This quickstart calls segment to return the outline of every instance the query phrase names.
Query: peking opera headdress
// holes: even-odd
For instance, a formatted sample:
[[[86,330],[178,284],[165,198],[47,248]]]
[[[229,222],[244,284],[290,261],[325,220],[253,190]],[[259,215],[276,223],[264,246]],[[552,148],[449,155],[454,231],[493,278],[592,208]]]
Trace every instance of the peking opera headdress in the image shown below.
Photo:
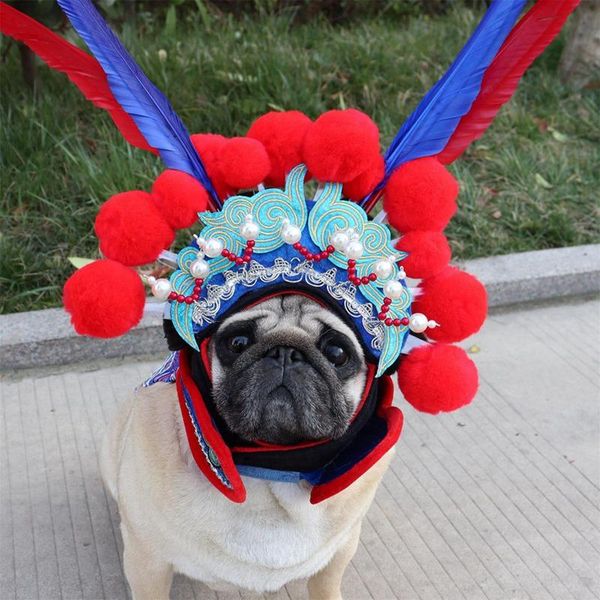
[[[489,127],[500,107],[512,96],[523,73],[557,34],[578,0],[539,0],[519,19],[527,0],[494,0],[449,69],[419,102],[382,156],[378,128],[368,116],[358,110],[329,110],[313,121],[299,111],[271,112],[255,119],[245,136],[228,139],[216,134],[190,134],[165,97],[139,68],[89,0],[57,0],[94,57],[2,2],[0,31],[24,43],[53,68],[66,74],[88,99],[107,111],[125,138],[135,146],[159,155],[167,168],[148,191],[130,191],[114,195],[101,206],[94,226],[103,258],[75,271],[64,287],[64,304],[78,333],[103,338],[121,336],[139,322],[145,310],[162,310],[171,348],[199,351],[223,318],[264,298],[283,293],[303,293],[332,308],[355,330],[376,378],[397,371],[400,390],[413,407],[431,413],[453,410],[470,402],[477,389],[477,369],[461,348],[453,345],[481,329],[487,310],[485,287],[472,276],[448,264],[452,255],[443,231],[457,209],[458,184],[446,167]],[[135,269],[158,260],[173,267],[169,278],[141,277]],[[170,249],[178,229],[197,228],[189,244],[174,254]],[[171,376],[175,362],[162,371]],[[145,283],[155,298],[146,299]]]

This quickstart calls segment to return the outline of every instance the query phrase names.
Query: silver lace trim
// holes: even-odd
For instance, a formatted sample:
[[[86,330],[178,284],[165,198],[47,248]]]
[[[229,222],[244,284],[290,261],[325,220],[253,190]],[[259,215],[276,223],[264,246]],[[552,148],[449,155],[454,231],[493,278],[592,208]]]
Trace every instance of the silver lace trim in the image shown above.
[[[288,261],[282,258],[276,258],[273,265],[266,267],[252,260],[247,268],[224,272],[225,283],[221,285],[208,285],[206,297],[195,303],[191,319],[200,326],[214,322],[221,309],[221,303],[233,298],[238,284],[251,289],[257,282],[269,283],[280,279],[289,283],[296,283],[303,281],[313,287],[326,288],[329,295],[339,301],[343,301],[345,310],[353,317],[362,319],[362,325],[372,338],[371,345],[375,350],[381,350],[384,338],[384,327],[378,319],[373,304],[369,302],[362,302],[356,298],[356,287],[348,281],[339,282],[336,280],[337,268],[332,268],[325,272],[316,271],[310,262],[297,258]]]

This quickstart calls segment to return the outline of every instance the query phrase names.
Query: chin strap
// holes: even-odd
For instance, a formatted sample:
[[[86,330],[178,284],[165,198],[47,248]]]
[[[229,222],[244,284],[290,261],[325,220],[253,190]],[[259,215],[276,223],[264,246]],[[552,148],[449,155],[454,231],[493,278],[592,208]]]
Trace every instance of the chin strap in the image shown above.
[[[363,395],[346,433],[338,439],[317,441],[285,446],[247,442],[229,431],[213,406],[211,394],[211,379],[208,346],[209,340],[204,340],[199,353],[186,350],[180,351],[176,380],[179,403],[189,445],[196,464],[209,481],[230,500],[242,503],[247,496],[241,475],[268,480],[295,483],[304,480],[312,485],[311,503],[318,503],[342,491],[374,465],[397,441],[401,432],[403,417],[399,409],[392,406],[393,386],[390,377],[374,378],[375,367],[370,366]]]

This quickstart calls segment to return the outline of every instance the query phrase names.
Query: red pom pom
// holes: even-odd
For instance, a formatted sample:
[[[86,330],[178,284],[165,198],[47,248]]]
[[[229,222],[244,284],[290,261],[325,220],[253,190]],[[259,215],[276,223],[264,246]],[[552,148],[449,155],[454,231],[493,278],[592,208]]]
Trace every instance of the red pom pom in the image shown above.
[[[303,162],[302,153],[302,146],[306,133],[312,122],[306,115],[298,111],[286,111],[284,112],[269,112],[255,120],[248,131],[248,137],[258,140],[264,145],[270,159],[271,169],[264,182],[270,186],[283,187],[286,176],[292,168]]]
[[[476,366],[463,350],[459,347],[440,344],[434,344],[416,348],[401,360],[398,372],[399,387],[406,400],[417,410],[432,414],[453,411],[471,402],[477,392],[478,384],[478,375]]]
[[[447,266],[451,258],[451,250],[445,235],[436,231],[420,231],[416,230],[405,233],[396,245],[396,249],[409,253],[409,256],[401,261],[407,275],[413,278],[426,278],[434,276]]]
[[[154,261],[163,249],[168,248],[174,240],[174,232],[162,216],[150,194],[139,191],[132,191],[115,195],[110,198],[101,206],[95,222],[95,231],[100,243],[100,249],[105,256],[129,266],[146,264]]]
[[[239,137],[228,140],[219,151],[219,166],[227,184],[236,190],[252,188],[263,182],[270,171],[271,166],[267,152],[262,143],[255,139],[244,137]]]
[[[198,219],[197,213],[206,210],[208,199],[208,194],[202,185],[195,179],[186,173],[175,170],[166,170],[155,180],[152,189],[156,204],[168,224],[174,229],[182,229],[192,226]]]
[[[343,187],[343,196],[354,201],[360,201],[370,193],[383,179],[385,170],[385,163],[383,157],[378,154],[372,165],[358,176],[349,182],[345,183]]]
[[[132,269],[124,266],[116,261],[104,259],[93,262],[76,271],[66,282],[63,291],[63,301],[65,308],[71,315],[71,321],[76,332],[82,335],[104,338],[116,337],[125,333],[139,323],[142,317],[145,301],[145,293],[144,286],[138,274]]]
[[[388,215],[388,222],[400,232],[406,232],[417,229],[442,231],[446,226],[456,211],[456,198],[459,190],[457,181],[445,167],[435,158],[428,157],[409,162],[397,169],[391,176],[385,188],[384,197],[384,208]]]
[[[219,152],[227,140],[223,135],[207,133],[205,134],[192,134],[190,138],[202,161],[205,168],[218,196],[223,200],[233,194],[235,190],[232,190],[226,183],[219,164]]]
[[[356,178],[375,162],[380,152],[379,143],[379,132],[377,126],[366,114],[354,109],[328,111],[323,114],[309,127],[304,140],[303,151],[304,161],[311,173],[320,181],[349,182]]]
[[[439,323],[439,327],[428,329],[426,335],[431,339],[442,342],[452,342],[459,341],[477,332],[484,323],[487,312],[487,296],[485,288],[482,283],[473,276],[456,268],[448,266],[435,276],[424,280],[420,286],[421,292],[414,301],[412,308],[413,313],[420,312]]]

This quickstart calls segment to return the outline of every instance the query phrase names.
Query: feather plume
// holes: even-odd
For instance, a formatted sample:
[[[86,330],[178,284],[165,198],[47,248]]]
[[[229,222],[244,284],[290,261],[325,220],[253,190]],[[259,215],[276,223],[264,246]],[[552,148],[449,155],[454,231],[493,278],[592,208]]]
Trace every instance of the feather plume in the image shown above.
[[[494,0],[472,35],[447,71],[429,91],[404,123],[385,154],[386,168],[385,177],[373,192],[360,203],[365,207],[373,207],[372,199],[376,197],[392,172],[403,163],[422,157],[436,155],[443,149],[462,117],[470,108],[479,91],[483,75],[512,28],[522,9],[526,0]]]
[[[495,117],[501,106],[511,98],[524,72],[557,35],[568,17],[578,4],[580,0],[539,0],[528,12],[510,34],[486,72],[482,82],[481,90],[470,110],[461,120],[445,148],[437,157],[445,164],[451,163],[460,156],[471,143],[482,136]]]
[[[132,145],[147,151],[156,152],[148,143],[131,117],[125,112],[114,98],[103,70],[98,62],[91,56],[30,17],[22,13],[3,2],[0,2],[0,32],[26,45],[53,69],[63,73],[76,85],[85,97],[95,105],[107,111],[124,138]]]
[[[102,18],[90,0],[58,0],[59,4],[68,17],[75,29],[86,43],[104,70],[113,94],[122,107],[133,119],[149,143],[156,148],[167,167],[185,172],[198,180],[207,189],[216,207],[220,207],[221,203],[216,194],[202,162],[191,141],[187,130],[167,99],[146,76]]]

